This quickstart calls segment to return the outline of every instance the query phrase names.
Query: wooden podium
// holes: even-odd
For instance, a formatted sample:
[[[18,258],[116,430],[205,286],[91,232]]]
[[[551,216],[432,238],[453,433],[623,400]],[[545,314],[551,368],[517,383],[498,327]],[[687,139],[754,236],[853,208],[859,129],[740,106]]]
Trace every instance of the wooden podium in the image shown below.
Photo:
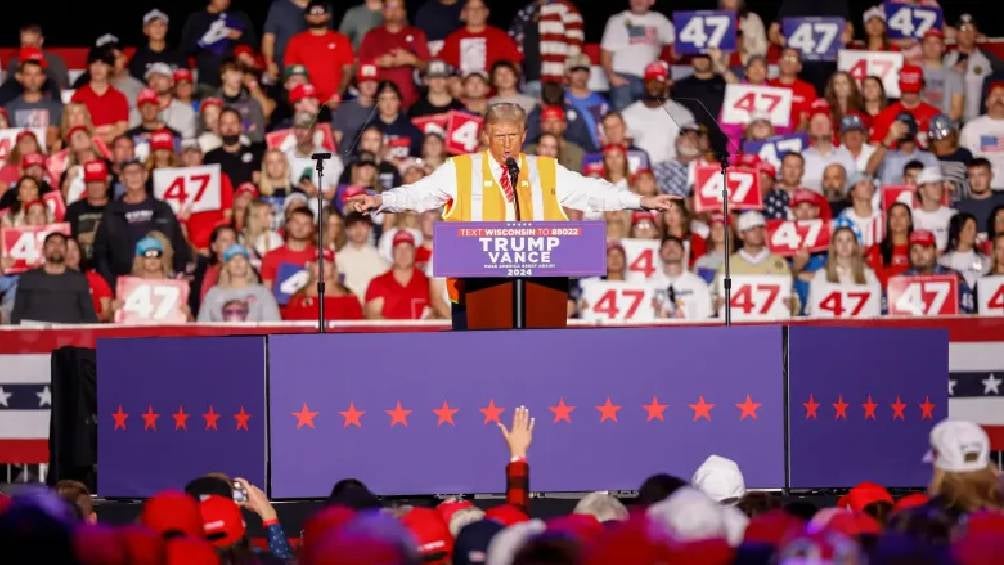
[[[438,222],[434,228],[435,254],[433,261],[434,276],[457,279],[456,292],[452,293],[454,329],[486,330],[490,329],[563,328],[567,325],[569,277],[586,277],[606,273],[606,232],[604,222],[592,221],[568,222],[542,221],[538,222]]]

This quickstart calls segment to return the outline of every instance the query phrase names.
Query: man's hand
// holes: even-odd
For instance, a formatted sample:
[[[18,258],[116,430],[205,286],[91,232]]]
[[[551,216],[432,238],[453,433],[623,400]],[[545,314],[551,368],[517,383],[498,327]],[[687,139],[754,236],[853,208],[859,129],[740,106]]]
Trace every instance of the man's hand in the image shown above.
[[[500,421],[498,425],[509,448],[511,460],[523,458],[526,458],[529,447],[532,441],[533,429],[535,422],[535,418],[530,418],[528,409],[524,406],[519,406],[514,411],[513,416],[513,420],[511,429],[507,429]]]
[[[273,507],[265,494],[262,490],[243,478],[234,479],[241,484],[247,494],[247,501],[243,506],[259,515],[262,521],[271,520],[275,520],[277,516]]]
[[[674,198],[668,195],[659,195],[655,196],[641,197],[641,207],[646,209],[665,210],[669,208]]]
[[[608,77],[608,81],[611,86],[616,87],[624,86],[630,83],[628,80],[616,73],[611,73]]]
[[[378,195],[373,195],[364,194],[360,195],[354,196],[346,200],[345,205],[352,211],[363,213],[373,210],[379,209],[382,204],[382,198]]]

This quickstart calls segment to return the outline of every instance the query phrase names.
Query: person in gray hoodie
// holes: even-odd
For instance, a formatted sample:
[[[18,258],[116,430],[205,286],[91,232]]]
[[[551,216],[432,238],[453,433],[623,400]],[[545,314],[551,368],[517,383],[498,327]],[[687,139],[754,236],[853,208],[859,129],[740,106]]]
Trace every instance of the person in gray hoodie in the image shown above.
[[[235,243],[229,246],[223,253],[224,264],[220,272],[217,284],[208,291],[202,302],[198,318],[198,322],[246,322],[250,323],[277,322],[281,319],[277,304],[271,292],[261,285],[249,261],[249,252],[244,246]]]

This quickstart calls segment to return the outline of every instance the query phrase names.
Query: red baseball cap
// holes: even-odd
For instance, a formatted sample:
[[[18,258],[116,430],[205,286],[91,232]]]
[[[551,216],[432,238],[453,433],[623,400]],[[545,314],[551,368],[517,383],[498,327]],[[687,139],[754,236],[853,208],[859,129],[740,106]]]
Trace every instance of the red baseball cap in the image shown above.
[[[392,241],[392,247],[396,247],[400,243],[408,243],[414,246],[416,243],[415,237],[408,231],[404,229],[399,229],[394,235]]]
[[[630,182],[636,182],[642,175],[650,175],[654,176],[653,170],[648,167],[642,166],[637,169],[630,176]]]
[[[491,519],[505,526],[509,526],[515,524],[529,521],[529,516],[511,504],[501,504],[488,509],[485,514],[486,519]]]
[[[757,154],[751,153],[742,153],[734,157],[733,164],[737,166],[742,166],[754,168],[762,164],[762,160]]]
[[[240,184],[236,190],[234,195],[238,195],[246,193],[251,195],[253,197],[259,196],[259,190],[257,186],[251,182],[247,181]]]
[[[804,527],[804,522],[780,509],[775,509],[752,518],[746,527],[743,541],[780,546],[790,539],[795,537],[801,533]]]
[[[583,175],[588,176],[603,176],[605,172],[605,167],[601,161],[594,161],[590,162],[584,162],[582,170]]]
[[[104,160],[96,159],[87,162],[84,166],[84,178],[85,182],[106,182],[108,179],[108,169]]]
[[[174,70],[172,77],[175,83],[184,82],[193,82],[193,75],[190,69],[186,68],[178,68]]]
[[[888,490],[883,485],[868,481],[863,481],[855,486],[847,493],[846,498],[847,504],[852,510],[859,511],[864,511],[866,506],[879,502],[886,502],[892,505],[894,501]]]
[[[457,500],[455,501],[448,501],[440,503],[436,508],[445,523],[449,524],[452,517],[458,511],[469,508],[474,508],[474,504],[470,501],[466,500]]]
[[[669,77],[669,71],[668,66],[664,61],[659,60],[649,63],[645,68],[643,78],[644,81],[653,80],[658,80],[661,82],[666,82]]]
[[[623,143],[607,143],[602,146],[601,151],[604,153],[611,150],[618,150],[624,153],[628,152],[627,151],[627,145]]]
[[[71,127],[68,131],[66,135],[66,139],[69,140],[77,132],[81,131],[85,133],[90,137],[90,131],[88,127],[84,125],[78,125]]]
[[[163,129],[152,132],[150,135],[150,146],[151,150],[160,150],[160,149],[173,151],[174,147],[174,135],[168,130]]]
[[[922,67],[911,65],[904,65],[899,72],[899,87],[902,92],[915,94],[920,92],[924,85],[924,76]]]
[[[356,512],[350,508],[338,505],[333,505],[324,508],[311,516],[304,524],[302,535],[302,544],[304,554],[300,557],[307,563],[312,553],[325,538],[333,534],[356,516]]]
[[[167,565],[219,565],[219,558],[212,545],[200,538],[186,536],[169,539],[166,544],[166,558],[164,562]]]
[[[944,40],[946,36],[944,31],[940,29],[932,27],[923,34],[922,39],[926,39],[930,37],[934,37],[939,39]]]
[[[198,504],[193,498],[183,492],[173,491],[163,491],[148,499],[143,505],[140,518],[142,524],[161,534],[176,532],[200,538],[204,537],[203,528],[203,523]]]
[[[146,103],[160,104],[156,93],[153,89],[145,88],[139,92],[137,96],[136,103],[137,107],[141,106]]]
[[[816,193],[808,189],[800,188],[792,192],[789,205],[793,208],[804,203],[819,207],[819,201]]]
[[[28,153],[22,156],[21,165],[22,169],[26,169],[32,166],[45,166],[46,162],[45,156],[42,153],[34,152],[32,153]]]
[[[216,97],[210,97],[202,100],[201,106],[203,107],[212,106],[216,106],[222,108],[223,104],[223,99]]]
[[[446,523],[436,509],[419,507],[414,507],[400,518],[401,522],[414,536],[419,554],[424,557],[440,554],[451,555],[453,548],[453,539]]]
[[[592,515],[586,514],[567,514],[569,515],[558,516],[547,521],[547,531],[564,534],[576,539],[582,543],[588,543],[600,537],[604,531],[604,525]]]
[[[563,122],[566,121],[565,111],[563,107],[559,105],[545,105],[541,107],[540,116],[541,123],[551,120],[558,120]]]
[[[96,524],[79,524],[73,532],[73,542],[74,552],[80,565],[126,565],[129,561],[127,551],[122,539],[114,528],[106,525]]]
[[[135,524],[119,527],[118,534],[125,548],[130,563],[139,565],[154,564],[162,563],[165,551],[163,538],[155,532],[141,525]]]
[[[37,137],[33,131],[29,129],[23,129],[16,134],[15,139],[15,143],[18,143],[22,139],[29,136],[38,141]],[[81,128],[85,126],[77,126],[69,131],[71,133],[77,128]]]
[[[631,219],[631,226],[646,222],[655,223],[655,219],[653,214],[649,211],[645,210],[636,210],[632,212]]]
[[[998,88],[1004,88],[1004,80],[994,80],[989,83],[988,88],[988,95],[993,89]]]
[[[317,98],[317,92],[315,87],[312,84],[307,83],[296,85],[290,92],[289,98],[291,103],[296,103],[308,98]]]
[[[907,509],[925,505],[929,500],[929,496],[922,493],[913,493],[904,496],[895,502],[893,509],[894,513]]]
[[[200,502],[199,506],[202,518],[204,535],[211,543],[218,547],[228,547],[234,545],[244,537],[245,531],[245,524],[239,507],[231,498],[215,495],[209,495]]]
[[[933,232],[926,230],[914,230],[909,237],[909,244],[912,245],[917,244],[927,246],[936,246],[936,238]]]
[[[824,115],[831,118],[831,108],[829,103],[824,98],[819,98],[811,103],[809,114],[811,118],[817,115]]]
[[[368,80],[377,81],[378,79],[378,67],[372,63],[361,63],[356,73],[356,83]]]
[[[43,70],[47,68],[47,60],[45,59],[43,51],[39,48],[35,47],[24,47],[19,50],[18,57],[22,66],[25,62],[33,62],[41,66]]]

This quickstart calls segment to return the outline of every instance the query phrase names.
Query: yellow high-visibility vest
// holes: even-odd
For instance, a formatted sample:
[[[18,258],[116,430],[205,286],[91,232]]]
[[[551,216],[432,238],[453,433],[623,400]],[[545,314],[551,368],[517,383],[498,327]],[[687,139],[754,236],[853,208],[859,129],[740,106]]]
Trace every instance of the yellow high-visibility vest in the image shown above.
[[[446,221],[504,221],[507,215],[503,190],[493,176],[489,165],[492,158],[486,150],[475,154],[466,154],[452,157],[456,172],[456,198],[447,204],[443,217]],[[556,196],[556,159],[549,157],[528,156],[522,152],[519,156],[520,175],[515,187],[518,192],[521,218],[525,220],[542,221],[561,221],[568,220]]]

